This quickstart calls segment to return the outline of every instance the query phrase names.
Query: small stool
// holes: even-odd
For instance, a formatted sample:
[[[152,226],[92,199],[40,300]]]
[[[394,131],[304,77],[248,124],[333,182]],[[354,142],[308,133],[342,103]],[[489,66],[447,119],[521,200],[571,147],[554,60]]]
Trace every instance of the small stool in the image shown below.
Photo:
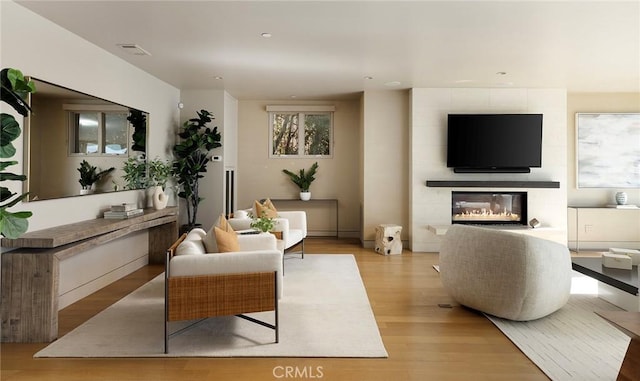
[[[401,236],[402,226],[390,224],[377,225],[376,230],[375,251],[380,254],[385,255],[402,254],[402,245]]]

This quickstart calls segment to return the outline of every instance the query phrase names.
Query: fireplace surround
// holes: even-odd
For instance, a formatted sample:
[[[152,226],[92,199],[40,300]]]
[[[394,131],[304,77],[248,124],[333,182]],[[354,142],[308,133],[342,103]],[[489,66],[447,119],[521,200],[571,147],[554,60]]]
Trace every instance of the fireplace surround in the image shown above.
[[[507,225],[527,225],[527,192],[465,192],[453,191],[451,199],[451,223],[456,224]]]

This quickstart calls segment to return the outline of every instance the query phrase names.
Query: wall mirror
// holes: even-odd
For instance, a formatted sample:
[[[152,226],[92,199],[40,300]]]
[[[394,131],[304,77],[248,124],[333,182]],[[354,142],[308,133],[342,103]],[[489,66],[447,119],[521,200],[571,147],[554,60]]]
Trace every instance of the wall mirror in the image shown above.
[[[29,192],[28,200],[33,201],[75,196],[87,193],[81,191],[79,166],[85,160],[99,172],[113,167],[114,169],[93,185],[92,193],[111,192],[139,188],[126,182],[124,168],[128,160],[140,160],[146,158],[146,144],[148,113],[63,87],[32,77],[37,90],[30,97],[31,112],[24,122],[24,162],[27,179],[24,183],[25,192]]]

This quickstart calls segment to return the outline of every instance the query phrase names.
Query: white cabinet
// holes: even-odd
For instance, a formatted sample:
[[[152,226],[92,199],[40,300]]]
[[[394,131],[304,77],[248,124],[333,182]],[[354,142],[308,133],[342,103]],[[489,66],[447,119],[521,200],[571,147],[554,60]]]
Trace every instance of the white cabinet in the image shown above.
[[[640,209],[624,209],[592,207],[568,207],[568,244],[571,249],[580,250],[590,250],[607,249],[611,247],[632,248],[636,249],[640,248]]]

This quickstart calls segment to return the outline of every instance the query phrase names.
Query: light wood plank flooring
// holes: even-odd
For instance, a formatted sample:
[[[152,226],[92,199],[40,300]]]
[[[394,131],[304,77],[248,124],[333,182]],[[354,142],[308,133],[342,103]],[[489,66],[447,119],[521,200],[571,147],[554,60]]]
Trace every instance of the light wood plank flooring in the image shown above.
[[[405,252],[401,255],[387,257],[376,254],[373,250],[360,248],[358,240],[326,238],[311,238],[306,241],[306,253],[351,253],[355,255],[389,358],[385,359],[281,358],[218,359],[202,358],[180,359],[34,359],[32,355],[47,344],[2,344],[0,350],[1,369],[0,379],[4,381],[33,380],[43,381],[50,380],[80,381],[95,380],[121,381],[132,380],[275,380],[290,379],[361,380],[373,381],[378,380],[549,380],[546,376],[491,323],[481,315],[455,304],[443,289],[437,272],[431,266],[437,263],[437,254]],[[61,311],[59,317],[59,335],[63,335],[163,271],[161,266],[154,265],[143,268]],[[438,304],[450,304],[452,308],[441,308]]]

